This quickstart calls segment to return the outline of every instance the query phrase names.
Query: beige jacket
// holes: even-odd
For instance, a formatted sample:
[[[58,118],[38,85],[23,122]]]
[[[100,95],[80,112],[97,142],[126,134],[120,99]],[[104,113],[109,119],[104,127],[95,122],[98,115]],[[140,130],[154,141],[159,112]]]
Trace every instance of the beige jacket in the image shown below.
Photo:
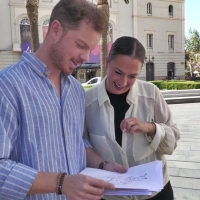
[[[133,134],[123,132],[122,141],[122,147],[116,142],[115,138],[114,115],[114,108],[110,103],[109,98],[105,89],[105,78],[101,83],[86,91],[86,108],[85,131],[85,135],[88,139],[96,152],[98,154],[106,160],[110,162],[116,162],[128,167],[134,166],[156,160],[162,160],[163,166],[164,186],[169,180],[169,176],[168,176],[166,160],[163,154],[172,154],[177,145],[177,141],[180,137],[179,131],[176,125],[172,120],[171,112],[158,88],[152,84],[141,80],[137,80],[127,95],[127,102],[130,106],[124,118],[135,117],[146,122],[150,122],[153,118],[156,124],[156,133],[153,140],[144,133],[140,132]],[[141,197],[105,197],[106,200],[131,199],[147,199],[151,196]],[[155,195],[155,192],[151,197]]]

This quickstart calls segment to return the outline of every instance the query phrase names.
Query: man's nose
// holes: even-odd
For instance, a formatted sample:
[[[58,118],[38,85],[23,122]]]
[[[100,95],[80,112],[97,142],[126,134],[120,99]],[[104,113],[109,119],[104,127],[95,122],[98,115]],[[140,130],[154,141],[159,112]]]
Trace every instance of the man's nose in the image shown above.
[[[85,52],[81,53],[80,57],[84,62],[88,62],[89,60],[90,51]]]

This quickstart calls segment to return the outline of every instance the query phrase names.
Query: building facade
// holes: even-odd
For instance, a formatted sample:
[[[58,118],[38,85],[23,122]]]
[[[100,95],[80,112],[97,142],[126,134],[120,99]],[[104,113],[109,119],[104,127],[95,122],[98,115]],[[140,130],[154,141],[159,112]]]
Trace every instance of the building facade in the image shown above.
[[[5,0],[0,2],[0,31],[0,70],[16,62],[20,59],[23,50],[30,51],[30,46],[25,44],[30,43],[30,27],[25,6],[25,0]],[[39,17],[38,21],[39,31],[39,40],[42,44],[46,28],[46,23],[48,23],[51,11],[53,7],[58,1],[50,0],[40,0]]]
[[[117,38],[124,35],[136,37],[144,46],[146,50],[146,60],[139,78],[145,80],[170,79],[175,78],[185,79],[185,67],[184,63],[185,59],[184,46],[185,41],[184,40],[184,8],[185,4],[184,0],[130,0],[129,4],[125,4],[123,0],[108,0],[110,7],[110,15],[108,35],[108,50]],[[24,0],[5,0],[0,2],[0,28],[0,69],[2,69],[20,60],[23,51],[31,51],[30,40],[30,26],[26,11]],[[89,62],[74,72],[74,74],[80,82],[85,82],[92,77],[100,75],[99,62],[100,49],[98,45],[91,53]],[[50,14],[53,7],[59,0],[40,0],[38,24],[39,28],[39,40],[41,44],[45,38],[48,28]],[[88,0],[96,4],[98,0]]]

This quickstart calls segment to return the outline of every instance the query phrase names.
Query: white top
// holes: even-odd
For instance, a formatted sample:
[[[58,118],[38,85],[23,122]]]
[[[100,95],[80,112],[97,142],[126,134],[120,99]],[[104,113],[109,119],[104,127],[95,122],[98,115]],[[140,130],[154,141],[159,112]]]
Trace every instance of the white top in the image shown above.
[[[115,139],[114,114],[114,109],[111,104],[105,88],[105,78],[101,83],[86,91],[86,108],[85,131],[85,135],[89,140],[95,151],[97,153],[106,160],[110,162],[116,162],[128,167],[130,167],[150,162],[156,160],[162,160],[163,164],[164,181],[164,185],[170,180],[167,171],[166,160],[163,154],[172,154],[177,145],[177,141],[180,137],[179,131],[176,125],[172,120],[171,112],[168,106],[158,88],[154,85],[148,82],[137,80],[130,90],[127,96],[127,102],[130,106],[125,115],[125,118],[135,117],[146,122],[155,121],[156,125],[156,133],[153,140],[144,133],[142,132],[138,132],[134,134],[123,132],[122,137],[122,147],[117,143]],[[117,200],[119,197],[104,197],[106,200],[109,199]],[[155,195],[155,192],[152,196],[138,197],[138,199],[146,199]],[[127,197],[122,199],[133,199],[133,197]]]

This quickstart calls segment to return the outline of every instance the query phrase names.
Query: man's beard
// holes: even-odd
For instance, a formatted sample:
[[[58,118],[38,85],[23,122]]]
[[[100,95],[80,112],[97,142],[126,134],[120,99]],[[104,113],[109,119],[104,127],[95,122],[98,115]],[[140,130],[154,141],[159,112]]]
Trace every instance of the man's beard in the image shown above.
[[[49,50],[49,58],[54,67],[55,67],[60,70],[63,71],[64,65],[63,67],[64,59],[64,55],[62,53],[61,43],[59,42],[52,44]]]

